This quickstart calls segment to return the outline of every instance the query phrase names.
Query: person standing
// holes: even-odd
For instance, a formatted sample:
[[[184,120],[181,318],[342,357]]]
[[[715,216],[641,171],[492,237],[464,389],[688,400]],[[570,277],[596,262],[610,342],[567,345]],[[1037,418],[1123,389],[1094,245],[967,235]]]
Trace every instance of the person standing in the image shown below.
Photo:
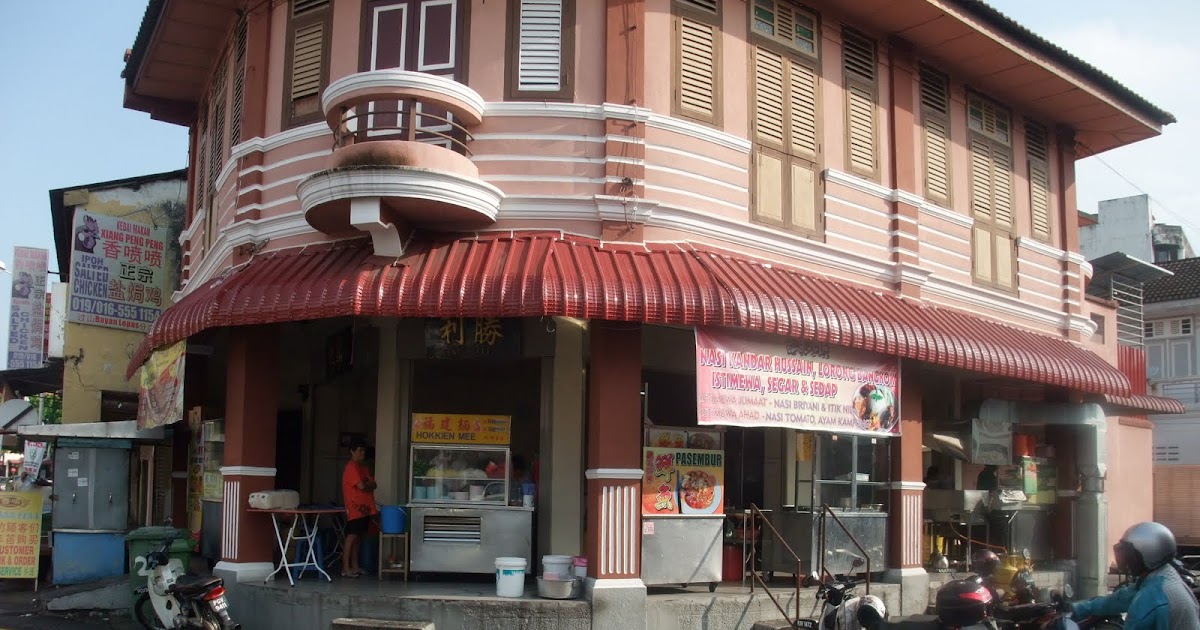
[[[377,485],[370,471],[364,462],[367,454],[367,444],[359,438],[350,444],[350,458],[344,469],[342,481],[343,497],[347,514],[347,521],[345,529],[345,542],[342,558],[342,577],[358,577],[364,573],[359,565],[359,550],[362,538],[367,533],[371,520],[378,512],[373,493]]]

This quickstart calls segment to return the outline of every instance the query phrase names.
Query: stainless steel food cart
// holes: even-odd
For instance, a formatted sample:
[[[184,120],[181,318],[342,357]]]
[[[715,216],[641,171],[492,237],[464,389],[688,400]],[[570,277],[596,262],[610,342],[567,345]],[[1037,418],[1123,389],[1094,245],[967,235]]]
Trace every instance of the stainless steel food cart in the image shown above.
[[[712,592],[721,580],[722,566],[722,550],[724,515],[679,515],[643,516],[641,576],[645,585],[674,585],[707,584]]]
[[[834,509],[833,511],[866,552],[865,558],[844,530],[826,516],[825,569],[836,575],[847,575],[866,571],[865,559],[869,558],[871,572],[883,571],[886,566],[886,543],[887,513],[876,511],[857,511]],[[805,574],[820,569],[820,527],[821,513],[804,509],[775,512],[771,517],[772,523],[801,562],[800,571]],[[796,569],[796,562],[768,528],[763,529],[763,566],[769,575],[778,572],[792,574]]]

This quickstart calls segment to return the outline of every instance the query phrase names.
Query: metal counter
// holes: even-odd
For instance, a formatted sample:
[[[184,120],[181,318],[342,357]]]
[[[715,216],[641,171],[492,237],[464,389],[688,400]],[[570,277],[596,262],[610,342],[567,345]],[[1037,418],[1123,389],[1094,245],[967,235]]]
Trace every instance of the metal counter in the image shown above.
[[[1015,553],[1020,553],[1024,549],[1029,549],[1033,561],[1045,561],[1053,559],[1053,520],[1054,505],[1014,504],[992,509],[988,514],[993,544],[1002,545]]]
[[[725,519],[724,514],[714,515],[681,515],[643,516],[641,578],[646,585],[671,585],[708,584],[711,592],[721,580],[723,527]]]
[[[410,504],[408,508],[411,519],[410,551],[412,571],[460,573],[494,573],[496,557],[521,557],[531,563],[532,529],[533,508],[501,506],[454,507],[423,504]],[[532,562],[527,570],[537,572]]]
[[[805,511],[773,512],[770,517],[771,523],[801,560],[801,572],[806,574],[820,569],[819,551],[820,547],[820,515]],[[887,512],[834,510],[838,517],[867,553],[872,573],[886,570]],[[832,573],[845,575],[865,572],[865,565],[854,566],[854,561],[861,555],[852,541],[835,521],[829,518],[826,525],[825,568]],[[762,549],[763,569],[769,573],[781,572],[791,574],[796,570],[795,561],[767,527],[762,530]]]

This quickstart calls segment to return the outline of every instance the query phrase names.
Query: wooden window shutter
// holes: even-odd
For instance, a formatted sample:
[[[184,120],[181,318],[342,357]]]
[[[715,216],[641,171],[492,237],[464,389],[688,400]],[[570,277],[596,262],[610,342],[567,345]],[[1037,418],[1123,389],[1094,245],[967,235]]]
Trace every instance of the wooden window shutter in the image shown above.
[[[755,73],[754,82],[755,104],[755,141],[783,150],[786,141],[785,120],[787,115],[784,86],[785,66],[784,58],[778,54],[759,47],[755,49]]]
[[[573,0],[511,0],[510,5],[510,52],[509,95],[513,98],[566,98],[572,95],[570,76],[574,58],[573,37],[574,27]]]
[[[817,57],[817,31],[815,15],[785,0],[753,0],[751,29],[757,34],[811,57]]]
[[[720,3],[714,0],[676,0],[673,19],[674,39],[673,114],[713,124],[719,124],[721,99],[719,81],[721,33],[719,11]]]
[[[1030,190],[1031,226],[1033,236],[1041,240],[1049,240],[1051,228],[1049,201],[1050,184],[1048,139],[1045,127],[1038,123],[1026,120],[1026,149]]]
[[[290,126],[319,120],[321,116],[320,95],[328,80],[328,67],[330,19],[331,15],[330,0],[292,0],[289,27],[288,57],[285,102],[285,119]]]
[[[991,150],[992,180],[992,199],[993,221],[997,226],[1011,229],[1013,225],[1013,188],[1011,158],[1008,152],[993,146]]]
[[[817,117],[817,77],[815,69],[803,63],[789,62],[790,69],[789,73],[790,137],[792,153],[816,161],[819,153]]]
[[[947,75],[922,64],[920,71],[921,109],[923,132],[925,171],[925,194],[927,198],[949,206],[951,201],[951,170],[949,153],[950,135],[949,83]]]
[[[208,121],[207,111],[201,108],[197,123],[197,152],[194,171],[194,207],[200,210],[206,209],[207,169]]]
[[[992,179],[991,148],[986,141],[979,139],[972,139],[970,147],[971,167],[971,202],[972,212],[976,218],[991,221],[993,217],[992,188],[993,184]]]
[[[241,141],[241,123],[244,100],[245,62],[247,31],[247,20],[243,15],[239,20],[236,27],[234,48],[233,81],[229,130],[229,143],[231,148]]]
[[[843,29],[843,69],[846,80],[847,162],[851,171],[873,178],[878,177],[878,166],[876,153],[877,76],[876,46],[874,41],[851,29]]]

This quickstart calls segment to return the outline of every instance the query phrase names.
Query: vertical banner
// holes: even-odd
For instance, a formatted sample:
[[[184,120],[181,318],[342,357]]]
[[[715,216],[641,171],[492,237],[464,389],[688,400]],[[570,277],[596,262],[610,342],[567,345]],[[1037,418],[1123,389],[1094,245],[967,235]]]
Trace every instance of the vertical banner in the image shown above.
[[[42,441],[37,442],[31,441],[26,441],[24,449],[24,454],[22,468],[22,472],[26,473],[33,478],[37,478],[40,470],[41,465],[45,457],[47,443]]]
[[[142,332],[148,332],[162,310],[166,299],[164,258],[167,230],[78,209],[74,216],[69,299],[67,321]]]
[[[184,405],[183,386],[186,352],[186,339],[154,352],[140,369],[139,401],[137,422],[139,430],[172,424],[184,419]]]
[[[702,425],[761,426],[879,436],[899,435],[899,369],[896,357],[821,343],[737,330],[697,327],[696,334],[698,424]]]
[[[38,492],[0,492],[0,538],[3,542],[0,546],[0,579],[37,579],[39,562],[43,495]]]
[[[15,247],[13,260],[7,365],[9,369],[41,368],[44,364],[46,341],[46,281],[48,266],[48,250],[39,248]]]

